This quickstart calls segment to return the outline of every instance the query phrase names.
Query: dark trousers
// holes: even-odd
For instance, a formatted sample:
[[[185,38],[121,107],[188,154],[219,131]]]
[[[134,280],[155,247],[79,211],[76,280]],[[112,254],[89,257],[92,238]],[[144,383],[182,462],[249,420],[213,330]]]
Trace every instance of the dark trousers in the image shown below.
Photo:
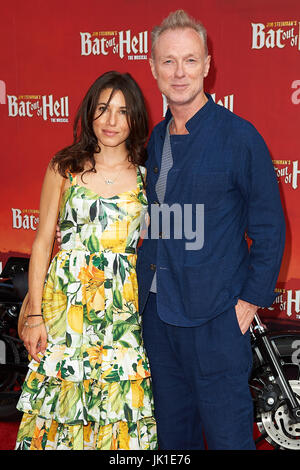
[[[143,315],[143,330],[144,340],[150,363],[153,387],[156,420],[157,420],[159,448],[164,450],[183,449],[191,450],[204,448],[202,431],[209,450],[243,450],[256,449],[252,437],[253,429],[253,406],[248,384],[248,380],[252,362],[252,357],[249,332],[244,335],[240,331],[234,308],[228,310],[200,327],[178,327],[163,322],[157,314],[156,295],[150,293]]]

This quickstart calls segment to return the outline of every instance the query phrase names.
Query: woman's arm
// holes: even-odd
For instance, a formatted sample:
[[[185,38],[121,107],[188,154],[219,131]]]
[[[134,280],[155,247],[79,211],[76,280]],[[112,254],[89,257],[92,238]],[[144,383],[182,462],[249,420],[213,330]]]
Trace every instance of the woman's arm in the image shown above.
[[[43,183],[40,200],[39,223],[37,233],[32,248],[29,266],[28,281],[28,300],[27,315],[41,315],[41,306],[43,289],[52,249],[55,231],[59,210],[60,200],[64,185],[65,179],[52,167],[48,166]],[[30,328],[30,325],[37,325],[42,322],[42,316],[27,317],[28,327],[25,327],[22,333],[22,338],[27,349],[32,358],[39,361],[37,354],[41,351],[43,353],[46,347],[47,338],[46,331],[44,324]]]

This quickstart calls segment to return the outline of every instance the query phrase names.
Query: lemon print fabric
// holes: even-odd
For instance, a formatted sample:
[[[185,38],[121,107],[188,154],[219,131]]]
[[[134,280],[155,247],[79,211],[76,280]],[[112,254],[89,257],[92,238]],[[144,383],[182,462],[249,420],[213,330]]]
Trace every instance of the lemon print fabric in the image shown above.
[[[47,350],[40,357],[40,362],[31,360],[17,408],[24,413],[17,436],[16,449],[21,450],[156,450],[157,444],[149,364],[144,348],[141,331],[141,317],[138,311],[138,295],[136,273],[136,249],[139,241],[141,227],[147,211],[147,202],[143,189],[144,169],[140,167],[137,171],[137,189],[109,198],[103,198],[81,185],[74,175],[69,175],[72,184],[63,194],[60,211],[60,225],[62,236],[61,249],[53,259],[46,277],[43,295],[42,311],[48,334]]]

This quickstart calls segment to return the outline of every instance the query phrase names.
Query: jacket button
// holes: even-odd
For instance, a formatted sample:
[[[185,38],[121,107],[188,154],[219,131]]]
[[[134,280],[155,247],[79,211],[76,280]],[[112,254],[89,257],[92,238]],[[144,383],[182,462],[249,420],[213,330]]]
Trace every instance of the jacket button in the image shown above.
[[[154,167],[153,169],[154,173],[158,173],[159,170],[158,167]]]
[[[150,269],[154,271],[156,270],[156,265],[154,264],[150,264]]]

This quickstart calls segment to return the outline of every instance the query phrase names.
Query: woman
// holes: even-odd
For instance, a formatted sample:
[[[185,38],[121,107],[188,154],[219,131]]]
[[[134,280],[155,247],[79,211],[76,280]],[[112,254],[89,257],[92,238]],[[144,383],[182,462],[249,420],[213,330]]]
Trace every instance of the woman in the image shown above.
[[[142,94],[136,82],[127,74],[108,72],[98,78],[88,91],[76,116],[74,127],[74,144],[60,151],[53,159],[46,172],[41,195],[39,229],[33,245],[29,271],[29,314],[21,336],[32,359],[17,408],[24,412],[17,439],[16,449],[89,449],[93,450],[116,449],[156,450],[156,435],[149,367],[141,336],[141,320],[138,312],[136,271],[136,249],[139,239],[141,223],[147,208],[144,187],[146,153],[144,147],[148,132],[148,121]],[[46,275],[58,214],[60,218],[61,249],[54,258]]]

